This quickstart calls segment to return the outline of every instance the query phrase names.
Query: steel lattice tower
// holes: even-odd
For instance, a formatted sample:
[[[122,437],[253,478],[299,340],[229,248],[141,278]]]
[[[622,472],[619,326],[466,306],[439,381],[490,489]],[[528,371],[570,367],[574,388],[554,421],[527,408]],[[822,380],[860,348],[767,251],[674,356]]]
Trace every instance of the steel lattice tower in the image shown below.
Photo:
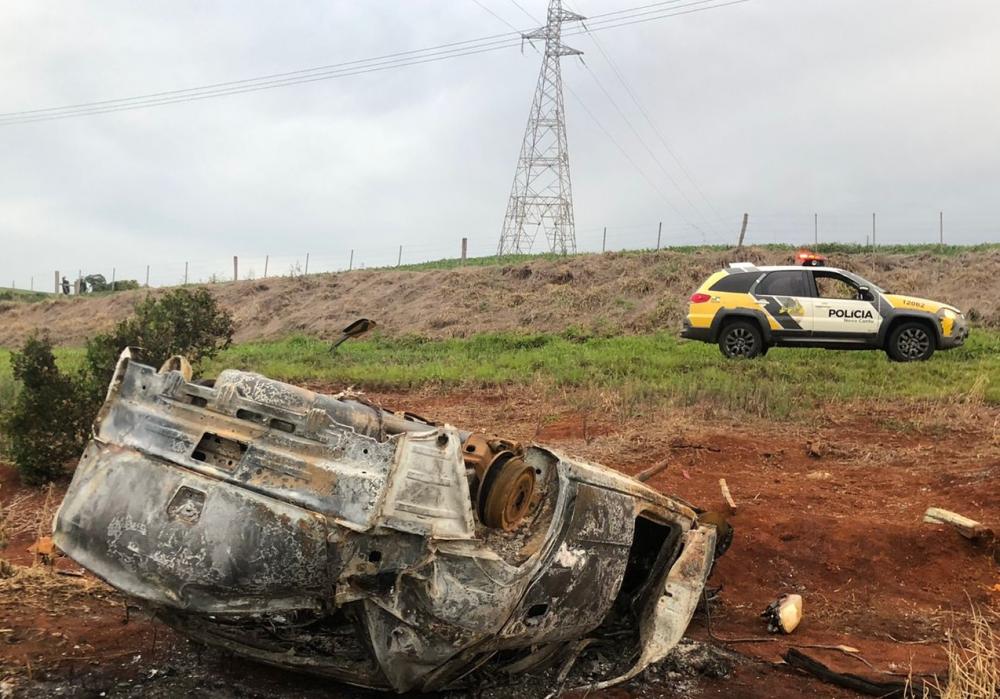
[[[564,254],[576,252],[575,232],[560,64],[561,56],[583,54],[561,43],[561,23],[586,19],[580,15],[562,9],[562,0],[549,0],[546,25],[522,36],[525,40],[545,39],[544,55],[513,182],[498,248],[498,255],[530,252],[539,229],[543,229],[550,251]]]

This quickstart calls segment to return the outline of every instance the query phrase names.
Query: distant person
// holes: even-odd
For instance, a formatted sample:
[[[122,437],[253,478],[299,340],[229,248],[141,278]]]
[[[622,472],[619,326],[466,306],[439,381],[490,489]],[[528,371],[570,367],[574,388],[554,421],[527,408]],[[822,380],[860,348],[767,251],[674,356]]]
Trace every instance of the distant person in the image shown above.
[[[70,284],[67,278],[63,276],[61,283],[63,295],[70,295]]]

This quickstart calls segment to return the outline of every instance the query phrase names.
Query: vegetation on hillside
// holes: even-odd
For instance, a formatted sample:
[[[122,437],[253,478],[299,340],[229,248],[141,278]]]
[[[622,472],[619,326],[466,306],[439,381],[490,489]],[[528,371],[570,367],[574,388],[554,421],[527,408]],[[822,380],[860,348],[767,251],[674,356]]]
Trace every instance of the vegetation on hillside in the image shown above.
[[[17,353],[0,355],[0,396],[0,428],[8,454],[27,483],[42,483],[60,475],[66,462],[78,456],[86,440],[87,432],[103,399],[120,353],[125,347],[135,347],[141,360],[158,367],[173,354],[184,354],[193,362],[209,358],[231,343],[234,321],[229,313],[218,308],[212,296],[205,290],[176,289],[159,298],[149,297],[137,305],[134,315],[118,323],[110,333],[98,335],[88,340],[85,350],[71,353],[70,366],[58,366],[49,337],[32,335]]]
[[[20,389],[0,416],[0,430],[5,437],[7,452],[20,471],[23,480],[30,484],[43,484],[60,474],[66,461],[79,455],[85,442],[87,429],[92,419],[91,406],[83,386],[75,377],[60,370],[56,365],[51,342],[44,334],[29,337],[21,350],[10,357],[11,377],[20,384]]]
[[[493,255],[466,259],[452,258],[402,265],[398,269],[411,271],[520,264],[542,260],[557,260],[572,257],[601,255],[595,252],[582,252],[571,255],[562,255],[554,253],[521,254],[497,256]],[[910,254],[924,254],[951,257],[968,252],[983,252],[1000,249],[1000,243],[984,243],[973,245],[904,244],[880,245],[875,252],[879,255]],[[752,249],[776,252],[788,252],[790,257],[799,247],[807,247],[814,251],[826,254],[838,254],[861,255],[873,253],[871,247],[861,244],[835,243],[798,246],[779,244],[753,244]],[[662,251],[683,254],[694,254],[735,250],[734,246],[718,245],[662,246]],[[651,253],[654,248],[614,251],[615,255],[638,255]]]

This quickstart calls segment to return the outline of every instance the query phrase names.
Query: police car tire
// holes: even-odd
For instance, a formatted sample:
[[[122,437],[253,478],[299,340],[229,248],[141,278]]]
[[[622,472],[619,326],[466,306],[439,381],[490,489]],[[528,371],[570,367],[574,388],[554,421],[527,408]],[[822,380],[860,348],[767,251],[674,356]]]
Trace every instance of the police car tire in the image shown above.
[[[749,321],[738,320],[727,323],[723,328],[719,336],[719,346],[722,353],[728,358],[753,358],[762,354],[764,350],[764,344],[762,334],[757,324]]]
[[[890,334],[886,349],[887,354],[891,360],[899,362],[922,361],[929,359],[935,351],[935,337],[925,324],[920,322],[911,321],[902,323],[895,327]]]

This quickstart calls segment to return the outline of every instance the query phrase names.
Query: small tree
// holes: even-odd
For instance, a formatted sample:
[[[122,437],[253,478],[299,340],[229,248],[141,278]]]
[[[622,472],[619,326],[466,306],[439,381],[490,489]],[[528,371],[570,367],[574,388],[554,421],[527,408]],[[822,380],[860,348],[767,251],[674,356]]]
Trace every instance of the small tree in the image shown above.
[[[45,336],[30,336],[20,352],[12,355],[13,376],[22,386],[9,409],[0,416],[0,426],[8,441],[10,455],[25,481],[34,484],[43,483],[61,475],[66,462],[79,456],[85,444],[90,426],[104,397],[120,352],[127,346],[140,347],[140,359],[157,367],[174,354],[184,354],[193,362],[210,357],[232,342],[233,316],[219,308],[208,291],[177,289],[158,299],[148,297],[137,305],[133,316],[119,323],[110,333],[98,335],[87,341],[85,364],[81,373],[74,376],[63,374],[56,365],[50,340]]]
[[[158,299],[148,296],[136,306],[134,315],[118,323],[110,333],[98,335],[87,341],[85,369],[92,395],[97,402],[102,400],[119,355],[123,349],[130,346],[139,348],[139,358],[157,368],[172,355],[183,354],[193,363],[213,356],[220,350],[231,344],[234,327],[233,318],[229,312],[219,308],[214,298],[205,290],[174,289]]]
[[[10,454],[24,481],[31,484],[40,484],[62,475],[66,461],[78,458],[84,446],[93,415],[92,404],[84,394],[80,383],[70,376],[63,374],[56,365],[51,342],[46,335],[33,335],[27,339],[20,352],[14,353],[11,358],[13,377],[23,385],[10,408],[0,416],[0,424],[7,438]]]

